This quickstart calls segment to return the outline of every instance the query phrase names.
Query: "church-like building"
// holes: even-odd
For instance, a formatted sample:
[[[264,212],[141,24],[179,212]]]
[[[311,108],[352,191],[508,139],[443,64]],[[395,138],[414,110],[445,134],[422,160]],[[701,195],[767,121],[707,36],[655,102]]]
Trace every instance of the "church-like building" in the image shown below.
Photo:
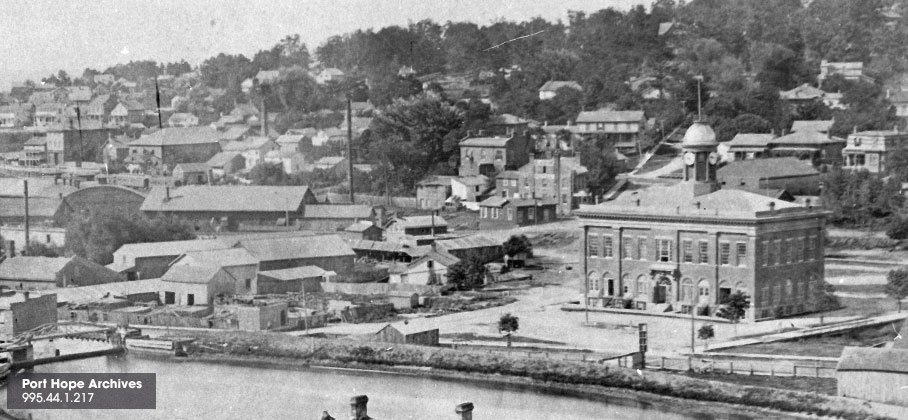
[[[577,213],[584,227],[584,271],[587,277],[582,291],[589,307],[633,308],[644,311],[689,313],[693,309],[699,315],[714,315],[726,298],[736,291],[741,290],[750,297],[751,306],[745,317],[746,321],[762,320],[812,311],[823,292],[824,259],[823,243],[827,211],[809,204],[799,205],[740,190],[722,190],[716,180],[718,157],[715,133],[706,123],[696,122],[688,129],[681,145],[683,152],[683,181],[676,185],[626,191],[614,200],[595,205],[582,206]]]

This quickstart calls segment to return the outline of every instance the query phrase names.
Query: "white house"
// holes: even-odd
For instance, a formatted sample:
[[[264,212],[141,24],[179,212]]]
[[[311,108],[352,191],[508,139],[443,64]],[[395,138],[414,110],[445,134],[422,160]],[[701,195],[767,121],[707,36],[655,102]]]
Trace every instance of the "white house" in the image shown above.
[[[432,251],[423,256],[407,264],[392,266],[389,270],[389,283],[427,285],[440,285],[447,284],[448,281],[447,276],[448,268],[461,260],[445,251]]]

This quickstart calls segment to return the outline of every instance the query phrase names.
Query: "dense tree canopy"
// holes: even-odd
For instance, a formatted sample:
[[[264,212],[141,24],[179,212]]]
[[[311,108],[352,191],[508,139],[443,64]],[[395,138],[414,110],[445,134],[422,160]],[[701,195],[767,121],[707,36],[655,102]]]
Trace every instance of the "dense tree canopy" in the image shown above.
[[[67,254],[80,256],[103,265],[113,262],[113,252],[125,243],[154,242],[193,239],[195,235],[192,228],[181,220],[165,218],[147,218],[144,214],[111,209],[100,209],[87,215],[76,216],[66,225],[66,248]]]

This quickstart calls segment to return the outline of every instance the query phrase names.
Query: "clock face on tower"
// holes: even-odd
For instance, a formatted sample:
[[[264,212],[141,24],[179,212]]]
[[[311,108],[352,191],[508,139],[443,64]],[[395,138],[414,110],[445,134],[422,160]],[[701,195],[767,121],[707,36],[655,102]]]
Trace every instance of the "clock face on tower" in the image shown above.
[[[695,161],[695,156],[694,154],[690,152],[686,152],[683,156],[683,160],[686,165],[690,166],[694,165]]]
[[[708,161],[711,165],[715,165],[718,161],[718,156],[716,152],[711,152],[708,157]]]

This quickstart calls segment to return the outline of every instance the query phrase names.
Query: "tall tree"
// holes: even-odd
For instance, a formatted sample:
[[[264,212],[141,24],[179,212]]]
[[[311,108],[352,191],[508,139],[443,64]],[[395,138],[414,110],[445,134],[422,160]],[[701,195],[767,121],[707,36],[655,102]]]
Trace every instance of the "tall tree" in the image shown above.
[[[514,316],[510,313],[506,313],[500,317],[498,324],[499,333],[505,333],[507,340],[507,347],[511,347],[512,343],[511,339],[512,334],[519,329],[519,317]]]
[[[887,276],[887,283],[885,288],[886,294],[896,300],[898,305],[898,311],[901,312],[901,303],[908,295],[908,269],[904,268],[900,268],[898,269],[890,270]]]

